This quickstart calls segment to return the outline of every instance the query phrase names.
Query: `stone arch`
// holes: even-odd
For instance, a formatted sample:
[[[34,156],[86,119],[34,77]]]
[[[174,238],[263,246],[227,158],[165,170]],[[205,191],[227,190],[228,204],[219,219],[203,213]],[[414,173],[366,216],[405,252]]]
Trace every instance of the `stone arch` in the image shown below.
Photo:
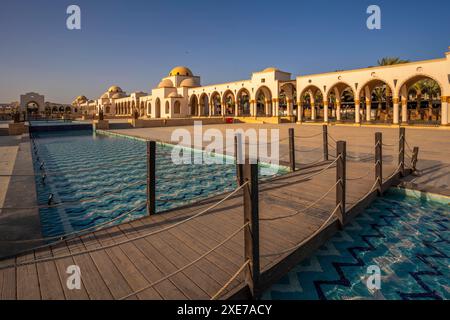
[[[271,108],[272,98],[273,98],[271,90],[266,86],[260,86],[257,90],[255,95],[256,107],[256,115],[259,116],[268,116],[272,114]]]
[[[229,89],[227,90],[226,90],[222,96],[222,104],[224,107],[226,116],[227,115],[236,115],[236,101],[234,93]]]
[[[211,94],[210,101],[212,114],[210,115],[222,115],[222,107],[220,93],[216,91],[215,91]]]
[[[250,102],[251,104],[251,98],[250,91],[244,87],[237,92],[236,98],[238,110],[238,115],[241,116],[250,116],[251,114],[251,107]]]
[[[279,113],[283,114],[284,113],[287,115],[293,115],[294,111],[294,108],[296,108],[296,87],[293,83],[289,82],[281,84],[279,92]]]
[[[415,74],[402,81],[397,92],[402,101],[402,121],[405,122],[434,122],[439,123],[442,119],[442,104],[441,99],[444,88],[438,79],[428,74]]]
[[[369,80],[362,85],[358,91],[357,96],[363,106],[362,110],[364,111],[366,121],[372,121],[372,108],[374,104],[376,108],[375,120],[390,121],[394,118],[394,112],[395,111],[391,110],[392,100],[394,92],[391,85],[387,81],[378,78],[374,78]]]
[[[355,103],[356,97],[355,92],[352,86],[345,82],[339,81],[331,86],[328,90],[326,95],[327,101],[336,108],[335,112],[337,121],[356,121],[355,112]],[[334,96],[335,101],[331,100],[332,96]]]
[[[306,120],[316,121],[319,118],[325,118],[324,113],[323,115],[324,109],[324,101],[327,101],[324,97],[323,91],[318,87],[314,85],[309,85],[300,92],[299,99],[301,105],[299,112],[299,118]]]
[[[145,114],[145,105],[144,101],[141,101],[140,104],[140,116],[144,116]]]
[[[190,115],[193,116],[198,116],[199,114],[199,106],[198,99],[196,95],[192,95],[190,98],[189,106],[190,108]]]
[[[177,100],[174,102],[174,106],[173,113],[178,115],[181,114],[181,104],[179,100]]]
[[[155,102],[155,118],[160,118],[161,116],[161,102],[159,98],[157,98]]]
[[[30,100],[29,102],[28,100],[25,106],[25,109],[28,114],[37,114],[39,111],[40,106],[39,103],[33,100]]]
[[[209,98],[207,94],[206,93],[202,93],[199,97],[199,106],[200,116],[208,116],[209,114]]]
[[[171,102],[167,101],[165,103],[165,115],[168,116],[166,115],[170,114],[170,103]]]

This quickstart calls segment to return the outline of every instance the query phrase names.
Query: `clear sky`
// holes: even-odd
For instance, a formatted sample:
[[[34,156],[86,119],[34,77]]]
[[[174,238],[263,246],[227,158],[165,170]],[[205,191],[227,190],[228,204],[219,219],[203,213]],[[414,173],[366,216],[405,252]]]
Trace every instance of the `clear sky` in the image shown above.
[[[413,0],[339,0],[317,0],[311,1],[291,0],[71,0],[2,0],[0,8],[0,103],[18,100],[21,93],[35,91],[46,95],[46,99],[54,102],[69,103],[78,95],[83,94],[90,98],[97,98],[113,83],[128,92],[139,91],[149,92],[175,65],[185,65],[202,78],[202,84],[218,83],[250,78],[251,72],[274,66],[297,75],[323,72],[374,65],[382,56],[398,56],[405,59],[418,60],[442,57],[450,44],[450,0],[417,1]],[[66,9],[71,3],[81,6],[82,30],[72,32],[66,28]],[[382,29],[373,31],[366,28],[367,8],[371,4],[380,5],[382,12]]]

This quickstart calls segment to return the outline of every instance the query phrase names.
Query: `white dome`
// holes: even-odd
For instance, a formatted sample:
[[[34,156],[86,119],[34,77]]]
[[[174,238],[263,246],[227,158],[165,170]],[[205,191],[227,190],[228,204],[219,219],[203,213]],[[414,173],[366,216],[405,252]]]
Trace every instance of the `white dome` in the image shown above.
[[[161,88],[174,87],[173,83],[170,79],[166,79],[162,81],[161,81],[158,86],[158,88]]]
[[[189,79],[184,79],[182,82],[181,80],[180,87],[196,87],[198,86],[195,80],[191,78],[187,78]]]

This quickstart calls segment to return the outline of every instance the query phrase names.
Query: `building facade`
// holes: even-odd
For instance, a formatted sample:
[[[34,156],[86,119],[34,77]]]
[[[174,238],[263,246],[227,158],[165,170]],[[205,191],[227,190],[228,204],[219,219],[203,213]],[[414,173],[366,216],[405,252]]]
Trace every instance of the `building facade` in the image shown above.
[[[150,93],[136,92],[127,95],[119,86],[112,86],[98,99],[91,101],[82,96],[76,105],[85,112],[93,112],[98,113],[101,109],[108,116],[131,116],[136,113],[141,117],[156,118],[211,117],[283,117],[292,121],[350,121],[358,123],[383,120],[394,124],[405,123],[414,120],[427,120],[446,125],[450,123],[450,52],[446,52],[444,58],[385,66],[381,66],[311,75],[302,75],[293,80],[291,73],[272,68],[252,73],[250,79],[226,83],[202,86],[200,77],[195,75],[189,68],[180,66],[172,69]],[[421,89],[417,84],[429,83],[425,89]]]

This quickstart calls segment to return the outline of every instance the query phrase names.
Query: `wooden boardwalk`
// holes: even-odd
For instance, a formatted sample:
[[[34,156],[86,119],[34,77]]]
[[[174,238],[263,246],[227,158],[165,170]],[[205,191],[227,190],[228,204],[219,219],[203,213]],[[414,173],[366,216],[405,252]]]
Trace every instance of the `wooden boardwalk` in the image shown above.
[[[210,299],[230,280],[244,263],[244,234],[242,227],[244,223],[242,191],[239,191],[217,207],[194,219],[159,233],[144,236],[149,233],[171,226],[209,207],[224,197],[220,196],[209,199],[186,208],[178,209],[164,214],[154,215],[68,240],[44,249],[37,250],[12,258],[0,261],[0,299],[121,299],[156,282],[158,284],[127,298],[132,299]],[[331,163],[327,162],[260,184],[260,234],[261,276],[263,289],[276,281],[298,262],[327,240],[338,228],[337,218],[333,217],[322,231],[294,252],[275,256],[264,256],[291,248],[302,242],[321,227],[336,207],[336,193],[333,187],[336,182],[336,169],[334,165],[321,173],[308,179],[313,174],[318,173]],[[371,202],[376,196],[376,191],[369,192],[374,184],[374,162],[357,162],[347,161],[347,185],[346,194],[348,214],[352,215]],[[221,293],[218,298],[245,297],[247,292],[242,272]],[[66,284],[69,275],[66,271],[69,265],[78,265],[81,271],[81,290],[69,290]],[[239,229],[242,229],[231,239],[199,261],[162,281],[157,281],[193,262]],[[383,169],[385,177],[395,171],[397,166],[385,164]],[[319,199],[329,188],[333,189],[318,204],[302,212],[306,208]],[[271,221],[266,219],[295,213],[292,217]],[[44,258],[43,262],[20,263]],[[109,248],[85,252],[102,246]],[[395,180],[395,176],[384,184],[389,185]]]

